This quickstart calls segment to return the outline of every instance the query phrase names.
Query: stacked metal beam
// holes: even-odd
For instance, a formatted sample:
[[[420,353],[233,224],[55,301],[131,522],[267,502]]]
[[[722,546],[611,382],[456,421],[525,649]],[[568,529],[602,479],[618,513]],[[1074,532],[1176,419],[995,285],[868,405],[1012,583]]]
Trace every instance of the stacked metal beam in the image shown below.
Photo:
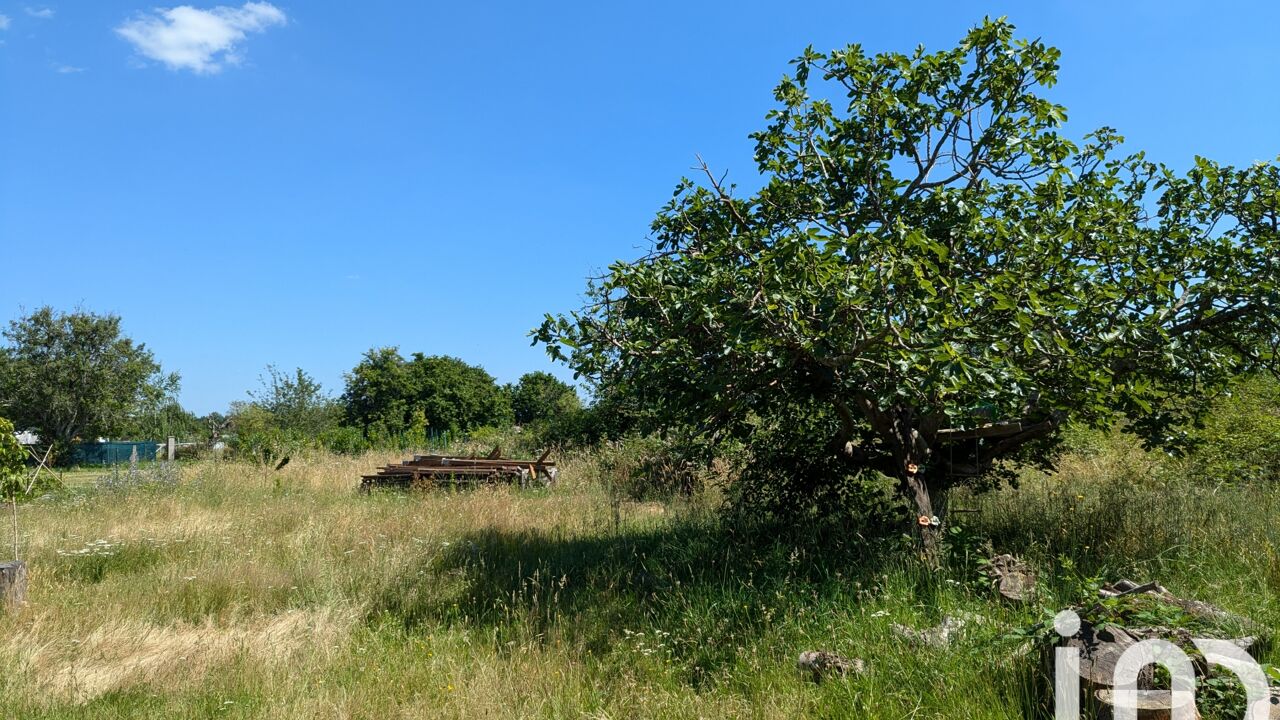
[[[536,460],[523,460],[500,457],[500,449],[496,448],[485,458],[436,455],[418,455],[409,460],[378,468],[376,473],[362,476],[361,491],[366,492],[374,488],[401,488],[406,489],[508,483],[517,483],[522,487],[537,483],[548,484],[554,481],[557,473],[555,463],[547,460],[550,449]]]

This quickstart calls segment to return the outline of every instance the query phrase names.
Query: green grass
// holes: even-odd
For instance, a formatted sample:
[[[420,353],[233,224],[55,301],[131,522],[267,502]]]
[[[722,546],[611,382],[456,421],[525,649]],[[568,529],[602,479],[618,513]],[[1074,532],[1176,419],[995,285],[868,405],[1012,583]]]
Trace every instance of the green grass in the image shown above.
[[[1007,630],[1032,624],[1078,592],[1077,575],[1157,579],[1175,592],[1215,603],[1272,627],[1280,620],[1279,493],[1267,487],[1195,487],[1163,477],[1158,460],[1128,447],[1068,458],[1059,476],[1026,475],[1020,489],[951,500],[963,525],[942,571],[928,572],[903,539],[864,540],[852,527],[745,529],[720,522],[710,496],[666,503],[623,503],[616,517],[595,458],[568,458],[556,489],[356,495],[357,475],[388,458],[298,458],[276,477],[237,464],[190,464],[178,488],[109,493],[86,485],[22,507],[24,557],[31,565],[30,605],[19,616],[0,619],[0,650],[8,670],[0,681],[0,716],[31,718],[745,717],[1018,718],[1046,705],[1038,657],[1019,657]],[[1043,600],[1024,608],[997,602],[981,581],[975,559],[987,543],[1028,557],[1045,576]],[[807,649],[827,649],[868,662],[865,675],[816,685],[795,674],[795,656]],[[946,651],[917,647],[891,630],[893,622],[924,628],[961,611],[984,617]]]

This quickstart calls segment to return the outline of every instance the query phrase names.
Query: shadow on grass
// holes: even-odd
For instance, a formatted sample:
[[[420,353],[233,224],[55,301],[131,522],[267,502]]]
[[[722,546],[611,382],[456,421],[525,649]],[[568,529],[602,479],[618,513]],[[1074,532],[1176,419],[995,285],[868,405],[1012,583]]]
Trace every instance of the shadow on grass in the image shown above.
[[[662,652],[690,670],[693,682],[736,661],[745,646],[774,639],[776,647],[799,641],[826,614],[844,616],[858,603],[872,596],[890,571],[908,573],[918,599],[927,603],[937,590],[935,578],[917,570],[901,540],[869,539],[837,530],[732,527],[708,516],[674,521],[659,528],[636,528],[598,534],[568,534],[554,530],[477,530],[452,543],[444,552],[409,569],[377,594],[371,608],[374,619],[399,621],[410,627],[444,623],[491,629],[497,642],[557,639],[578,646],[592,656],[608,655],[619,643],[633,642],[642,653]]]

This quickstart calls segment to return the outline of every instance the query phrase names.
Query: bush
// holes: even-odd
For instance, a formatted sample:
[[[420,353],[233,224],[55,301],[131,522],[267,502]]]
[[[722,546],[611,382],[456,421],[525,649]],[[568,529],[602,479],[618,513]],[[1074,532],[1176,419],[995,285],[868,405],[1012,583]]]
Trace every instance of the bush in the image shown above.
[[[370,445],[359,428],[348,426],[342,426],[325,431],[319,436],[319,444],[326,449],[337,454],[355,455],[370,449]]]
[[[1184,461],[1185,470],[1191,478],[1204,482],[1272,482],[1280,480],[1280,381],[1271,376],[1252,376],[1241,381],[1227,394],[1218,400],[1200,428],[1193,433],[1194,450]]]
[[[656,436],[642,436],[632,435],[621,440],[602,443],[599,448],[601,470],[610,483],[615,495],[637,500],[666,498],[679,493],[688,495],[701,486],[700,468],[688,448]]]

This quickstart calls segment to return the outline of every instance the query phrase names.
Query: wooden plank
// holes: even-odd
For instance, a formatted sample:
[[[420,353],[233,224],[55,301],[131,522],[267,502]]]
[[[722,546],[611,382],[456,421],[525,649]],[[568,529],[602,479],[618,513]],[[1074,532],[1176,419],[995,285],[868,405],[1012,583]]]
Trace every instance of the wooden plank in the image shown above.
[[[948,428],[937,431],[938,440],[952,441],[983,438],[1004,437],[1023,432],[1023,425],[1021,421],[1009,421],[1011,422],[991,423],[969,429]]]

